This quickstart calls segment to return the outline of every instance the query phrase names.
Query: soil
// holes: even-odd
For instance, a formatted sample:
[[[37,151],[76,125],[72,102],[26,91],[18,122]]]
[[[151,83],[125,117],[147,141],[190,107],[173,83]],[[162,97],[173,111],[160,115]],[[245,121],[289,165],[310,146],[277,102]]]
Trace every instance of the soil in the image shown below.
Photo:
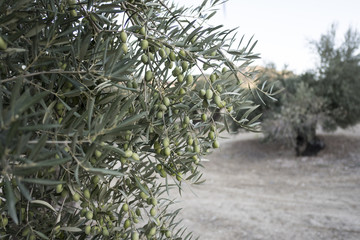
[[[274,143],[262,143],[260,134],[248,133],[241,133],[221,142],[222,148],[208,156],[209,161],[203,161],[205,184],[186,186],[177,208],[184,208],[179,215],[185,220],[181,223],[202,240],[275,239],[273,240],[336,239],[356,240],[360,239],[360,126],[346,131],[340,131],[330,134],[321,133],[320,137],[325,141],[326,147],[314,157],[296,157],[295,152],[290,149]]]

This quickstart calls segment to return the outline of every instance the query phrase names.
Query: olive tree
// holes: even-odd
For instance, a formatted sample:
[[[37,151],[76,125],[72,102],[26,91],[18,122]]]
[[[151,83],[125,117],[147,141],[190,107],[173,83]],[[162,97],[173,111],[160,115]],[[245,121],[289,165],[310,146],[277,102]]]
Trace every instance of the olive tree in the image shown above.
[[[171,188],[181,189],[184,184],[198,184],[203,181],[201,170],[203,156],[219,146],[219,134],[228,127],[222,120],[231,118],[244,128],[253,129],[258,124],[248,116],[255,107],[248,99],[250,90],[242,87],[240,78],[228,78],[227,72],[250,75],[244,68],[259,55],[252,52],[256,42],[237,43],[235,29],[227,30],[220,26],[211,26],[207,22],[215,13],[220,0],[208,1],[193,9],[180,8],[168,1],[162,0],[7,0],[0,2],[0,191],[0,236],[5,239],[191,239],[192,235],[181,225],[174,207],[168,207],[174,203]],[[201,89],[194,88],[199,78],[206,79]],[[234,116],[238,109],[246,112],[237,121]],[[221,117],[216,121],[213,116],[216,111]]]

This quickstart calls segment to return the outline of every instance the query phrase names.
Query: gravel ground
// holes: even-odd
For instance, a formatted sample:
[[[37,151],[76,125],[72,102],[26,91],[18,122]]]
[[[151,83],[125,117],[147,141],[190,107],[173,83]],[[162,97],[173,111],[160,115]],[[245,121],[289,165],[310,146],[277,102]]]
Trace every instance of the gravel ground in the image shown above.
[[[273,143],[261,143],[261,135],[250,133],[241,133],[221,142],[221,149],[211,154],[208,162],[204,162],[204,175],[207,182],[198,186],[186,186],[177,208],[183,208],[181,215],[184,219],[183,224],[191,231],[202,240],[272,239],[276,240],[337,239],[356,240],[360,239],[360,126],[346,131],[342,130],[331,134],[321,133],[321,138],[325,141],[326,147],[315,157],[295,157],[293,151]]]

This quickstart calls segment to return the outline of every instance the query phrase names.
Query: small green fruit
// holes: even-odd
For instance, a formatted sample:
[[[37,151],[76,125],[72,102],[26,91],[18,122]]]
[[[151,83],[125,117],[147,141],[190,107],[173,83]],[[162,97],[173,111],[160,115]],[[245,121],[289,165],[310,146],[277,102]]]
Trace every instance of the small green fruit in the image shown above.
[[[172,50],[169,55],[170,60],[172,61],[176,61],[176,56],[174,52]]]
[[[92,183],[94,184],[98,184],[100,180],[99,175],[98,177],[97,175],[92,178]]]
[[[201,89],[199,93],[200,95],[200,97],[204,97],[206,94],[206,90],[205,89]]]
[[[205,113],[201,115],[201,118],[203,122],[206,122],[207,120],[207,115]]]
[[[219,148],[219,146],[220,146],[218,141],[216,140],[215,140],[212,145],[214,149],[215,148]]]
[[[188,75],[186,78],[186,83],[187,85],[191,85],[193,82],[193,76],[192,75]]]
[[[85,228],[84,232],[85,232],[86,235],[89,235],[91,231],[91,226],[90,225],[86,225]]]
[[[166,53],[164,49],[160,49],[159,52],[159,54],[162,59],[166,58]]]
[[[156,206],[157,204],[157,200],[155,198],[151,198],[151,200],[150,201],[153,206]]]
[[[184,118],[184,122],[185,124],[189,124],[190,123],[190,119],[189,116],[185,116]]]
[[[30,228],[28,227],[26,228],[22,231],[22,236],[24,237],[28,236],[30,232]]]
[[[36,240],[36,236],[33,234],[32,233],[29,237],[29,240]]]
[[[77,11],[75,9],[71,9],[70,11],[70,15],[73,17],[77,17]]]
[[[153,72],[151,70],[147,70],[149,71],[146,71],[145,75],[145,79],[147,82],[153,79]]]
[[[56,193],[61,193],[63,190],[63,185],[62,184],[58,184],[56,187]]]
[[[131,240],[139,240],[139,236],[138,232],[133,232],[131,238]]]
[[[214,131],[210,131],[208,134],[208,136],[210,140],[214,140],[215,139],[215,135]]]
[[[186,53],[184,49],[182,49],[179,51],[179,55],[183,57],[186,57]]]
[[[163,117],[163,113],[164,112],[161,111],[157,112],[157,117],[158,119],[162,119]]]
[[[75,194],[74,192],[74,196],[73,194],[72,199],[76,202],[80,200],[80,194],[76,192]]]
[[[165,233],[165,236],[168,238],[172,237],[171,236],[171,231],[167,230]]]
[[[86,199],[90,199],[91,196],[90,191],[89,189],[85,189],[84,192],[84,196]]]
[[[124,223],[124,229],[126,229],[130,227],[131,225],[131,221],[128,219],[126,219]]]
[[[148,56],[145,54],[144,53],[141,57],[141,61],[145,64],[146,64],[150,61],[148,61]]]
[[[122,43],[121,45],[121,49],[123,50],[125,54],[128,52],[128,47],[126,43]]]
[[[186,61],[182,61],[181,65],[182,67],[183,72],[187,71],[189,66],[189,63]]]
[[[165,106],[169,106],[170,104],[170,99],[168,97],[164,97],[163,102]]]
[[[154,217],[155,215],[156,217],[157,211],[155,207],[154,207],[152,207],[150,211],[150,215]]]
[[[142,35],[145,36],[146,35],[146,31],[145,27],[141,27],[140,31],[138,32]]]
[[[178,173],[176,176],[176,178],[179,182],[182,181],[182,173]]]
[[[2,216],[2,226],[5,227],[6,227],[8,223],[8,219],[5,215],[3,218]]]
[[[171,149],[168,147],[167,146],[164,150],[165,157],[166,156],[170,156],[171,152]]]
[[[167,137],[166,136],[163,140],[163,145],[164,147],[168,147],[170,143],[170,139]]]
[[[212,99],[213,95],[213,91],[211,89],[207,89],[206,92],[206,98],[208,99]]]
[[[122,207],[122,209],[125,213],[126,212],[129,210],[129,207],[127,203],[124,203]]]
[[[144,200],[145,200],[149,197],[148,196],[146,193],[142,192],[140,192],[140,197]]]
[[[140,45],[141,49],[146,50],[148,48],[149,44],[147,40],[145,39],[143,40],[141,40]]]
[[[139,161],[140,158],[138,154],[137,153],[133,153],[131,157],[134,159],[132,160]]]
[[[172,70],[172,75],[175,77],[181,74],[181,71],[179,67],[175,67],[173,71]]]
[[[125,31],[121,31],[120,36],[121,41],[124,43],[127,41],[127,37],[128,37],[126,32]]]
[[[156,233],[156,227],[152,227],[154,228],[151,228],[148,235],[150,236],[154,236]]]
[[[210,81],[213,83],[216,79],[216,75],[215,74],[211,74],[210,77]]]
[[[227,72],[229,70],[225,67],[223,67],[222,72],[223,74]]]
[[[98,150],[95,151],[95,156],[97,159],[101,157],[102,156],[102,152]]]
[[[104,226],[102,232],[103,236],[109,236],[110,234],[107,228],[105,227]]]
[[[127,158],[131,157],[133,153],[132,151],[128,149],[128,150],[125,151],[125,153],[124,157]]]
[[[91,211],[87,211],[86,214],[86,219],[91,220],[93,217],[93,212]]]
[[[184,78],[185,77],[181,74],[180,73],[177,77],[177,81],[180,83],[182,83]]]

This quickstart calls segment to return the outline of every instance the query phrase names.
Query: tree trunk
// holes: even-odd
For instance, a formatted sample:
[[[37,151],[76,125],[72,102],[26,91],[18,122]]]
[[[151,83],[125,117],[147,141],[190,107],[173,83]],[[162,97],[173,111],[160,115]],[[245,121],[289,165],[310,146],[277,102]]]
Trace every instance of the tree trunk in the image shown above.
[[[316,156],[318,152],[324,148],[325,146],[324,142],[319,138],[316,135],[316,122],[308,127],[307,127],[300,129],[298,129],[297,133],[295,151],[296,149],[296,155],[299,156]]]

